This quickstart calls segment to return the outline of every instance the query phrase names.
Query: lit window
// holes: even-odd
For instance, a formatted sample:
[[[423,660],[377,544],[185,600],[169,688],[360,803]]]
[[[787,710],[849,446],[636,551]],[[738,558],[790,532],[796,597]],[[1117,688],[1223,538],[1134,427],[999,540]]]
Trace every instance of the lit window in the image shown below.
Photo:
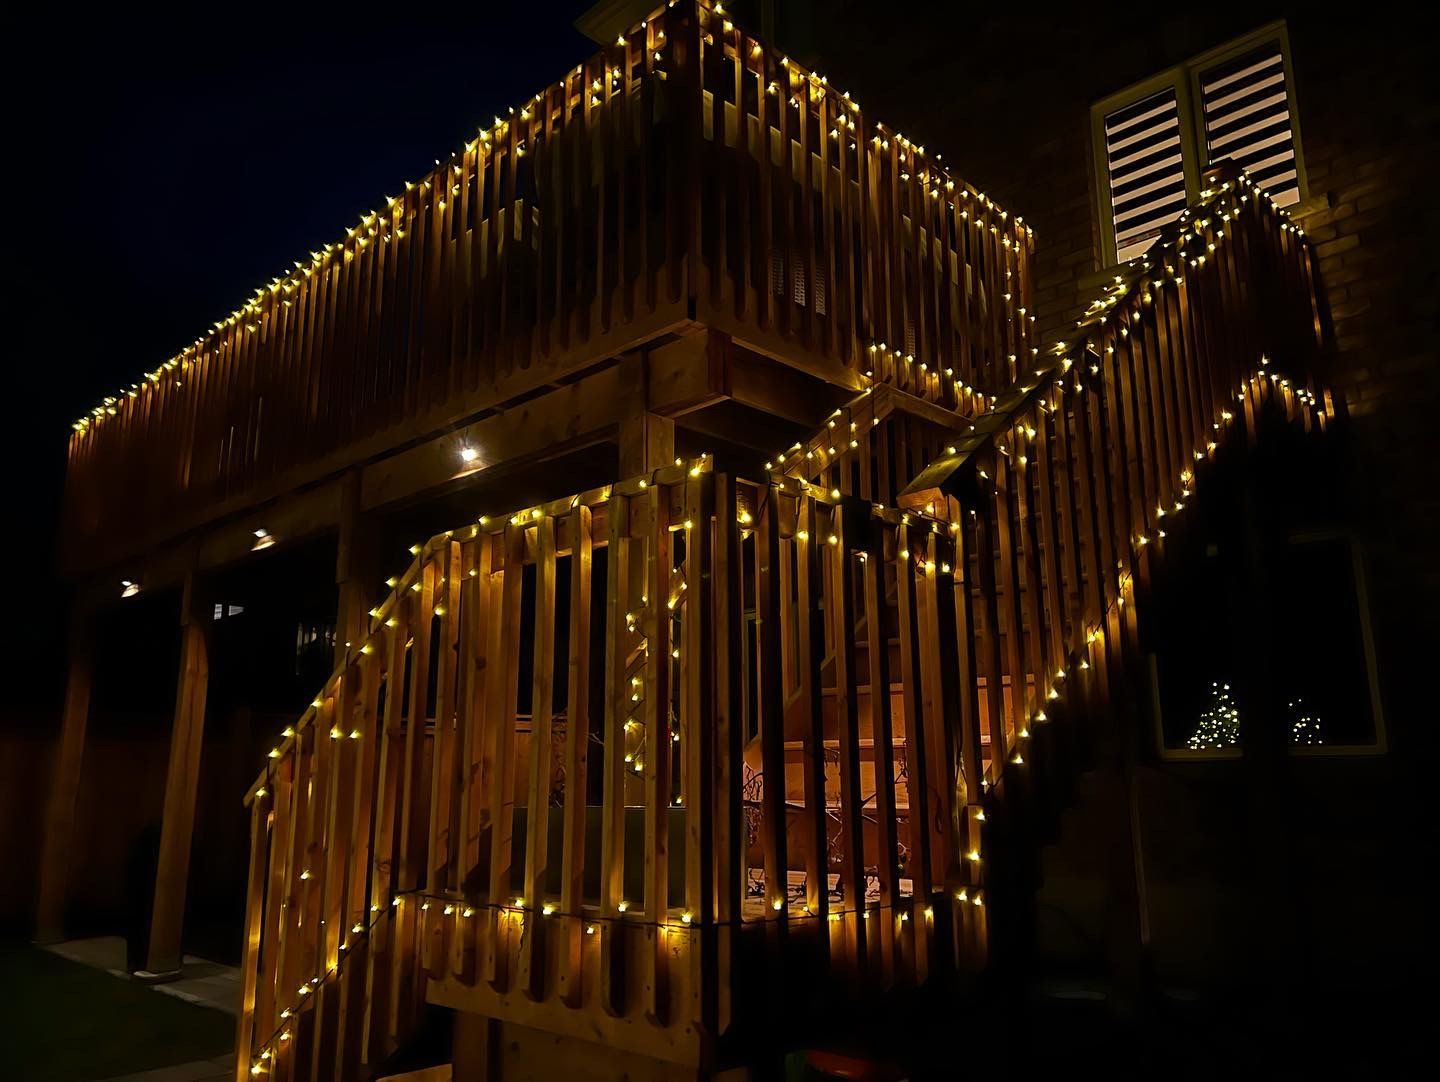
[[[1207,157],[1212,163],[1230,158],[1283,207],[1300,201],[1293,105],[1281,39],[1273,38],[1228,60],[1199,71],[1198,78]]]
[[[1105,262],[1125,262],[1141,256],[1164,227],[1173,222],[1184,207],[1198,198],[1200,178],[1206,166],[1232,160],[1282,207],[1301,202],[1307,197],[1287,36],[1283,22],[1272,24],[1100,101],[1091,108]]]
[[[1170,87],[1108,114],[1104,117],[1106,166],[1115,245],[1118,258],[1122,262],[1142,254],[1154,237],[1179,214],[1188,202],[1179,106],[1175,87]]]

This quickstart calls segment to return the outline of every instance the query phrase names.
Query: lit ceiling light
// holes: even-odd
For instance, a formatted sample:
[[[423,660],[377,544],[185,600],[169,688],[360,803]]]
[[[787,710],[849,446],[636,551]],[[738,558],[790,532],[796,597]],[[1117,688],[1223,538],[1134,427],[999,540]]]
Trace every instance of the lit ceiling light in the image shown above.
[[[477,449],[468,445],[461,447],[459,454],[462,462],[468,465],[473,463],[479,458],[479,453]]]
[[[135,596],[140,592],[140,584],[129,580],[122,580],[122,598],[127,598]]]
[[[275,542],[275,538],[265,528],[261,528],[254,531],[254,535],[256,540],[252,547],[252,551],[260,551],[272,546]]]

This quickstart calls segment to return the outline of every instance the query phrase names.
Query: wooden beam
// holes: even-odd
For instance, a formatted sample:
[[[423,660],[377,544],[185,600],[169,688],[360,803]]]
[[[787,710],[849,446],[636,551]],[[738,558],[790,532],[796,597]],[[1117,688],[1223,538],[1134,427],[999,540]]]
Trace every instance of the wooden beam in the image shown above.
[[[852,398],[860,388],[848,384],[831,385],[805,372],[739,346],[732,346],[730,364],[730,394],[736,401],[773,415],[791,420],[812,428],[818,426],[833,409]]]
[[[697,326],[692,333],[677,335],[674,339],[648,351],[645,357],[646,401],[651,411],[670,417],[680,416],[728,398],[731,392],[730,369],[733,353],[728,336]]]
[[[484,417],[365,465],[361,470],[360,508],[367,511],[409,500],[420,495],[473,482],[500,465],[510,469],[525,460],[540,462],[559,453],[609,438],[622,413],[619,371],[611,367],[502,411]],[[470,462],[462,452],[474,452]]]

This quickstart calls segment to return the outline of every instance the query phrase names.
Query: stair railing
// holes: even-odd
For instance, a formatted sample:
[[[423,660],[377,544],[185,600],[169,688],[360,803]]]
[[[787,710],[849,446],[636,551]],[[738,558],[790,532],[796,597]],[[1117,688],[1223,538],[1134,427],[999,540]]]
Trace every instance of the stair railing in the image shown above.
[[[1124,708],[1135,696],[1139,654],[1135,599],[1147,593],[1152,571],[1224,438],[1240,426],[1252,439],[1259,410],[1274,403],[1306,427],[1325,427],[1335,416],[1334,402],[1319,386],[1322,334],[1308,248],[1301,230],[1241,173],[1222,168],[1207,172],[1203,196],[1090,307],[1075,342],[1057,344],[1021,385],[1006,393],[949,454],[929,465],[900,496],[902,507],[946,519],[955,574],[959,771],[971,901],[985,883],[986,812],[1009,786],[1042,791],[1055,761],[1030,762],[1032,740],[1067,714],[1093,719]]]

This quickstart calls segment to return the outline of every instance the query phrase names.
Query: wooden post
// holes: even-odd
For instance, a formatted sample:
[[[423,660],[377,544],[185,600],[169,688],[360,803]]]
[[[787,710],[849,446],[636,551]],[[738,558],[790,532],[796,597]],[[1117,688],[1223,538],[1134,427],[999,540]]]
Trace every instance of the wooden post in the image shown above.
[[[78,600],[72,604],[68,639],[69,665],[60,734],[47,807],[36,916],[36,940],[43,944],[62,940],[66,891],[78,788],[80,779],[89,709],[92,667],[90,622],[94,614],[84,602]]]
[[[348,646],[352,642],[358,647],[367,635],[372,593],[375,586],[375,531],[362,529],[362,517],[359,509],[360,471],[354,470],[345,478],[343,485],[336,557],[337,610],[335,630],[335,662],[337,666],[345,662]]]
[[[135,974],[139,979],[153,982],[178,978],[182,957],[181,936],[203,733],[208,675],[208,617],[198,599],[197,573],[192,567],[185,576],[181,608],[181,657],[164,802],[159,856],[146,969]]]
[[[674,422],[648,410],[646,363],[643,355],[633,354],[621,359],[622,381],[630,407],[620,421],[617,439],[619,447],[619,477],[625,479],[668,465],[674,460]]]

